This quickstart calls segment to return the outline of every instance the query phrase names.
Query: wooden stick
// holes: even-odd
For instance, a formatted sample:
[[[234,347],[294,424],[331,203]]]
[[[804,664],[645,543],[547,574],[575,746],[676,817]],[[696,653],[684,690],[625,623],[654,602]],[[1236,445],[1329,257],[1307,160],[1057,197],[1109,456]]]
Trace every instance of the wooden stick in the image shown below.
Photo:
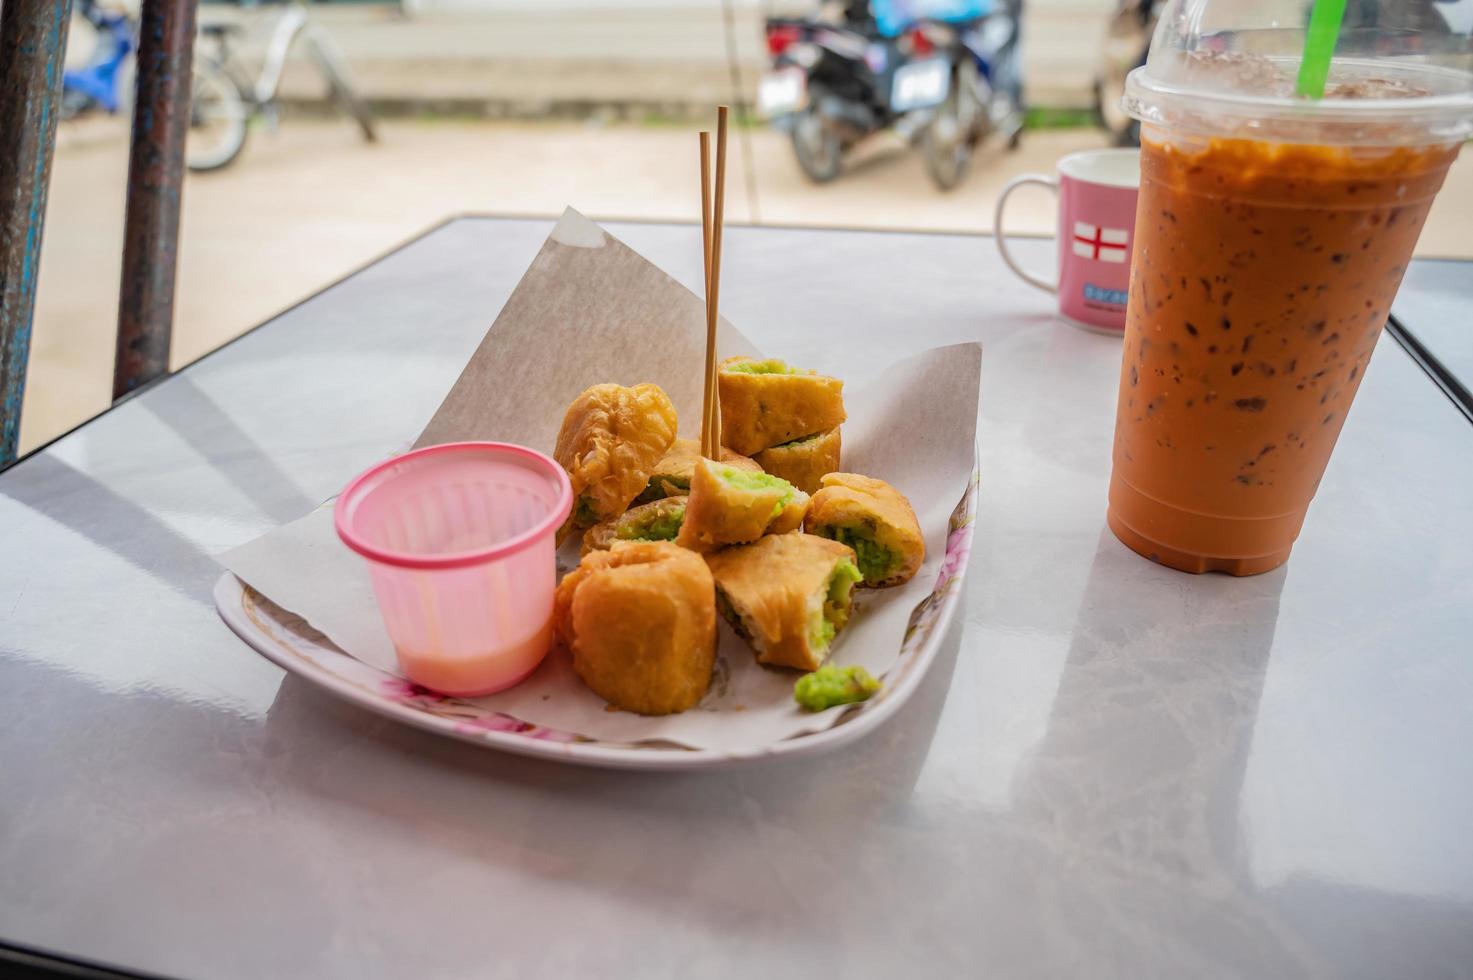
[[[719,459],[721,442],[721,422],[716,348],[717,344],[717,325],[719,321],[719,298],[726,169],[728,117],[728,106],[720,105],[718,112],[715,184],[710,256],[708,331],[708,384],[712,392],[710,408],[712,447],[711,459]]]
[[[703,411],[700,433],[701,455],[712,459],[712,435],[710,422],[712,415],[712,403],[715,396],[713,381],[713,367],[715,356],[711,312],[712,230],[712,215],[710,181],[710,132],[704,131],[699,133],[700,153],[703,251],[703,261],[707,332],[707,340],[704,366]]]

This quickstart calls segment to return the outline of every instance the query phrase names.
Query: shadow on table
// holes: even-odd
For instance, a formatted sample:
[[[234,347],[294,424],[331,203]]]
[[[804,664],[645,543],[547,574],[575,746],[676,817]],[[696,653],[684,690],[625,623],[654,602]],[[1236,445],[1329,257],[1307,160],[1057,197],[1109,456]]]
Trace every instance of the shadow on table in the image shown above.
[[[181,593],[208,602],[221,569],[212,556],[142,502],[123,495],[106,481],[72,465],[54,453],[44,451],[19,463],[0,480],[0,494],[71,530]],[[177,375],[135,401],[194,449],[200,460],[272,520],[285,523],[311,511],[316,504],[235,421],[185,375]],[[126,488],[130,478],[126,470],[118,482]]]
[[[1149,849],[1158,841],[1114,832],[1124,804],[1143,820],[1196,828],[1203,836],[1188,842],[1188,856],[1191,864],[1219,870],[1236,840],[1237,807],[1275,635],[1287,566],[1256,577],[1194,576],[1151,563],[1120,544],[1108,528],[1102,530],[1074,627],[1048,730],[1030,772],[1019,783],[1019,803],[1081,838],[1099,840],[1127,852],[1137,844]]]
[[[0,481],[0,493],[78,534],[177,591],[204,602],[210,602],[214,580],[220,576],[220,566],[196,544],[141,505],[109,488],[106,484],[47,452],[22,461]]]
[[[274,458],[186,374],[177,374],[140,399],[138,404],[174,432],[197,453],[200,459],[259,508],[261,512],[280,524],[288,523],[313,510],[318,505],[276,462]]]
[[[1301,951],[1249,907],[1259,901],[1241,867],[1240,799],[1278,621],[1287,568],[1250,578],[1185,574],[1151,563],[1122,546],[1108,529],[1102,529],[1072,631],[1072,638],[1045,735],[1014,783],[1012,822],[1048,830],[1052,861],[1067,860],[1070,897],[1064,928],[1101,932],[1128,946],[1143,921],[1155,932],[1176,937],[1159,951],[1163,963],[1228,963],[1236,976],[1298,975]],[[1234,922],[1233,928],[1203,928],[1203,922]]]
[[[268,741],[285,755],[300,753],[300,766],[284,761],[276,775],[304,793],[328,798],[383,821],[386,835],[419,834],[443,859],[475,862],[553,880],[567,878],[598,894],[680,907],[682,915],[707,915],[714,930],[732,910],[734,883],[761,879],[770,905],[759,910],[764,929],[807,933],[815,924],[815,908],[798,897],[812,894],[815,883],[844,881],[850,860],[903,811],[931,746],[961,645],[965,609],[959,609],[931,668],[914,695],[889,722],[856,743],[810,758],[772,760],[704,772],[660,773],[601,770],[522,758],[439,737],[372,716],[327,695],[300,678],[287,674],[267,718]]]

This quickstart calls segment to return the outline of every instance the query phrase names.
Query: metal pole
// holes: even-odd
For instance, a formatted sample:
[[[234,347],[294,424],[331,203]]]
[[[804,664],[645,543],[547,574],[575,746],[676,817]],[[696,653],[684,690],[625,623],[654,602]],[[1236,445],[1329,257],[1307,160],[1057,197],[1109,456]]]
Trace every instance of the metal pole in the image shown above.
[[[62,88],[63,67],[72,0],[4,0],[0,5],[0,469],[16,460],[47,197]]]
[[[185,139],[189,124],[193,46],[196,32],[196,0],[144,0],[141,14],[136,97],[131,141],[122,276],[113,395],[115,400],[168,372],[177,261],[177,244],[183,180]]]

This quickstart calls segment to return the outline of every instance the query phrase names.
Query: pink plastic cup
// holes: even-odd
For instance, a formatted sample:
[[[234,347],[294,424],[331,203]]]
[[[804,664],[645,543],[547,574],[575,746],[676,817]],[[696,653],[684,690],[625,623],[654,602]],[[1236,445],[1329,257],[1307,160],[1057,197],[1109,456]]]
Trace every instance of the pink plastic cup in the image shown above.
[[[335,527],[344,544],[368,560],[375,596],[402,669],[413,682],[456,697],[489,694],[515,685],[533,672],[551,647],[553,598],[556,578],[555,532],[572,510],[572,489],[566,473],[551,457],[518,445],[487,442],[466,442],[425,447],[376,465],[350,482],[335,505]]]

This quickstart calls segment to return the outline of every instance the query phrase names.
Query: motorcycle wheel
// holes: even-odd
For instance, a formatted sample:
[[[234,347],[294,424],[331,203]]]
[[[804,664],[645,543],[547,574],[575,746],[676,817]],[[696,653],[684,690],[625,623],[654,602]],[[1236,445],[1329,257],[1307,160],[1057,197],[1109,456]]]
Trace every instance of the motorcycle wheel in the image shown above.
[[[804,110],[795,118],[791,136],[794,150],[800,167],[809,180],[817,184],[833,182],[841,174],[843,148],[839,137],[828,129],[814,108],[810,107]]]
[[[928,173],[938,188],[944,191],[952,190],[960,184],[971,160],[973,139],[964,129],[960,85],[954,83],[946,101],[937,107],[936,114],[924,132],[922,149]]]

